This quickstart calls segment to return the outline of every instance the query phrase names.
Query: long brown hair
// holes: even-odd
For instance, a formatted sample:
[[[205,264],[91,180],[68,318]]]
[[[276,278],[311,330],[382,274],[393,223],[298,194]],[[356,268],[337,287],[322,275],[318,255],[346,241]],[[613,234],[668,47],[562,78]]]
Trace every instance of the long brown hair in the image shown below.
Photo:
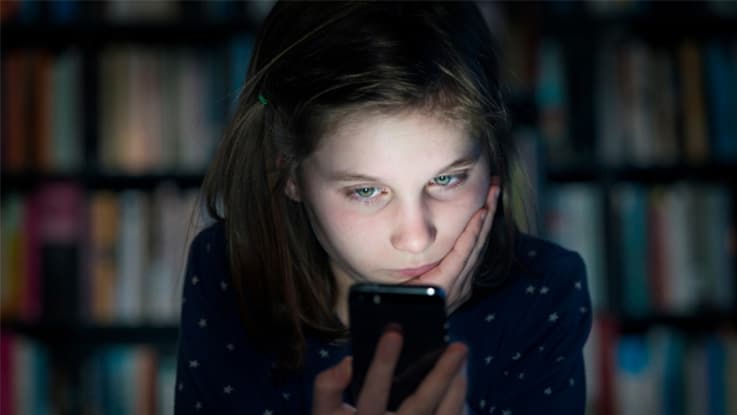
[[[335,315],[337,288],[326,254],[313,233],[303,206],[285,196],[284,185],[322,136],[347,117],[368,112],[391,114],[407,110],[420,110],[450,120],[461,120],[479,140],[487,144],[493,175],[500,176],[503,192],[508,192],[510,144],[505,133],[506,116],[501,97],[494,41],[475,3],[398,2],[277,2],[261,27],[237,109],[205,178],[203,191],[209,215],[224,222],[232,280],[240,297],[243,321],[251,339],[266,350],[275,351],[283,368],[297,369],[302,365],[306,336],[335,340],[345,335],[345,329]],[[503,202],[497,209],[484,271],[475,276],[475,287],[496,286],[509,274],[515,228]]]

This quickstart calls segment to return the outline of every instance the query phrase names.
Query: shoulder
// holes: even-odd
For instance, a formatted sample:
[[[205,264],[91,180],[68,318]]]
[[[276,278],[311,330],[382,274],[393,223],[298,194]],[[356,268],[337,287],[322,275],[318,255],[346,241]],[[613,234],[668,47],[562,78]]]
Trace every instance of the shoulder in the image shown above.
[[[576,252],[544,239],[527,234],[519,234],[515,248],[516,263],[515,276],[518,280],[521,274],[532,278],[544,278],[559,275],[552,283],[564,283],[569,280],[574,281],[578,278],[585,278],[585,266],[581,256]]]
[[[223,274],[227,273],[227,254],[224,222],[218,221],[198,231],[192,240],[189,248],[188,261],[188,269],[208,270],[207,274]]]
[[[581,315],[590,314],[590,302],[585,265],[581,255],[576,252],[544,239],[525,234],[521,234],[516,245],[516,262],[515,271],[510,280],[508,289],[511,296],[525,299],[520,304],[534,305],[533,310],[544,313],[551,319],[564,317],[559,313],[565,313],[567,318],[577,321]]]
[[[591,305],[586,278],[586,269],[581,256],[577,253],[546,240],[529,235],[520,234],[515,244],[515,264],[511,274],[503,285],[479,294],[476,300],[460,313],[459,319],[468,322],[488,322],[507,341],[515,343],[509,347],[520,347],[520,343],[533,342],[548,342],[550,336],[562,335],[577,338],[578,346],[582,345],[589,333],[591,321]]]
[[[216,221],[197,232],[191,243],[190,252],[200,253],[201,252],[224,251],[225,245],[225,227],[223,221]]]

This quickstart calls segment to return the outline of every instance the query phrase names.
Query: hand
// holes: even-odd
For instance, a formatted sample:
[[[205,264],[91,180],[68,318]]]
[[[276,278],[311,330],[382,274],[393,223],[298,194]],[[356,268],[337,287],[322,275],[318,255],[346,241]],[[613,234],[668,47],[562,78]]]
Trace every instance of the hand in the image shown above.
[[[463,231],[459,236],[450,252],[444,257],[438,265],[426,273],[411,281],[410,284],[432,284],[441,286],[446,291],[446,307],[449,315],[470,297],[472,286],[472,277],[479,264],[479,260],[484,252],[487,239],[493,223],[500,187],[496,179],[490,187],[487,196],[485,205],[478,210],[471,218]]]
[[[398,332],[388,331],[380,339],[371,365],[368,371],[355,409],[342,401],[342,393],[350,383],[352,374],[350,357],[345,358],[338,364],[320,373],[315,380],[312,415],[343,415],[359,413],[363,415],[385,415],[394,369],[399,357],[402,345],[402,337]],[[421,415],[425,414],[446,415],[457,415],[462,413],[466,391],[466,380],[463,368],[465,364],[467,352],[466,346],[460,343],[452,343],[445,351],[414,393],[405,399],[398,410],[396,415]]]

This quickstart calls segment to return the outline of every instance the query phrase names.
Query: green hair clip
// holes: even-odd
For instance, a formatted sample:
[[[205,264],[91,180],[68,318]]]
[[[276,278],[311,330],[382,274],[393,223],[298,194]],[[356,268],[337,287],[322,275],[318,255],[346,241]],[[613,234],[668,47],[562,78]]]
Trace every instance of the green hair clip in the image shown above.
[[[267,105],[268,103],[267,99],[261,94],[259,94],[258,97],[258,99],[263,106]]]

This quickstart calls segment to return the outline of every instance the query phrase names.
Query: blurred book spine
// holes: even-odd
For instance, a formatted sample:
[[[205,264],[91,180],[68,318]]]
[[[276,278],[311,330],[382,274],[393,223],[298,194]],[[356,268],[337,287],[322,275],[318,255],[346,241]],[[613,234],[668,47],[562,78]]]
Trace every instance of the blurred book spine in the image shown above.
[[[197,228],[189,226],[198,193],[196,189],[180,190],[174,185],[164,183],[152,192],[128,190],[119,193],[102,190],[86,193],[79,185],[69,182],[43,184],[37,191],[26,194],[12,192],[3,196],[2,213],[3,266],[2,317],[4,321],[51,322],[75,323],[81,321],[100,324],[172,324],[177,321],[179,309],[177,288],[185,257],[186,244]]]
[[[91,393],[86,395],[84,407],[87,413],[94,414],[127,415],[141,414],[143,415],[166,414],[167,406],[159,404],[159,395],[162,390],[166,391],[165,396],[170,396],[175,387],[170,358],[159,353],[153,348],[146,346],[110,346],[95,351],[84,364],[82,375],[86,381],[82,387]]]
[[[592,304],[595,310],[608,308],[608,292],[605,262],[604,233],[603,196],[601,190],[597,186],[586,184],[567,184],[552,186],[546,193],[547,199],[545,225],[545,235],[551,240],[567,248],[578,252],[582,257],[586,266]]]
[[[673,45],[654,44],[613,30],[603,34],[594,60],[593,109],[596,136],[594,140],[598,160],[608,166],[629,166],[642,167],[669,166],[681,164],[702,165],[710,160],[726,164],[737,163],[737,53],[737,39],[685,39]],[[565,76],[571,63],[566,61],[566,51],[556,39],[543,38],[539,43],[534,90],[539,111],[539,124],[547,152],[547,157],[553,167],[590,162],[588,149],[580,146],[567,113],[570,76]]]
[[[737,414],[737,397],[732,393],[735,382],[734,369],[737,365],[737,337],[733,331],[687,334],[676,330],[656,327],[644,334],[622,334],[611,320],[605,317],[595,319],[591,339],[584,350],[587,361],[587,389],[590,399],[586,414],[595,415],[621,414],[626,415],[685,415],[689,414],[732,415]]]
[[[617,260],[622,275],[611,277],[622,282],[619,305],[625,316],[643,316],[653,313],[684,315],[696,313],[700,310],[734,311],[735,297],[734,272],[735,254],[731,247],[731,236],[735,230],[735,224],[731,216],[733,199],[729,188],[722,185],[681,182],[672,185],[651,187],[635,184],[619,184],[613,194],[614,234],[620,256]]]
[[[46,414],[51,413],[51,396],[52,390],[51,373],[48,352],[40,343],[4,330],[0,339],[0,396],[0,412],[5,415]]]

